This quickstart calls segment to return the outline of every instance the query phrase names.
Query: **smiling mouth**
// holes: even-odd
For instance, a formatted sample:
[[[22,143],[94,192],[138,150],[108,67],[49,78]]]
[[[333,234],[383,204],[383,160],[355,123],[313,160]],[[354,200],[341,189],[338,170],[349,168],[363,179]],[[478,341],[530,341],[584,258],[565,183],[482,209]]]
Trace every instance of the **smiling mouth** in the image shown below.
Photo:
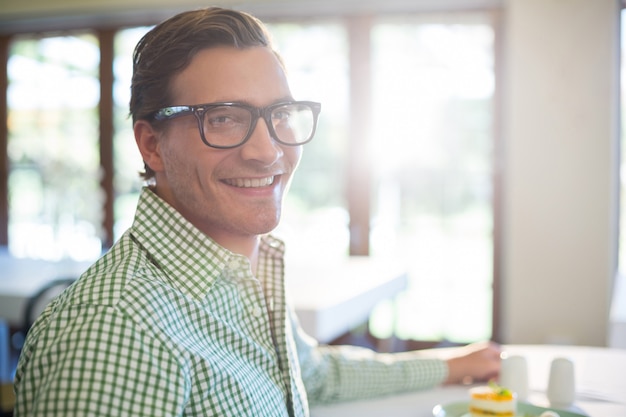
[[[226,179],[222,181],[229,185],[240,188],[256,188],[268,186],[273,184],[275,179],[275,175],[270,177],[262,178],[247,178],[243,179],[239,178],[235,179]]]

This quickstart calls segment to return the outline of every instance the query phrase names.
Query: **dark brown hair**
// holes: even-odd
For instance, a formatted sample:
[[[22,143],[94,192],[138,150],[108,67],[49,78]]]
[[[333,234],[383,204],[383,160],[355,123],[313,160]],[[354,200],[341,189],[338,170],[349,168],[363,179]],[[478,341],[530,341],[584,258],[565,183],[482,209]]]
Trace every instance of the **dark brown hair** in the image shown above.
[[[131,86],[130,112],[133,122],[144,119],[151,121],[153,114],[161,108],[171,105],[169,87],[172,77],[184,70],[199,51],[208,48],[220,46],[229,46],[241,49],[258,46],[272,47],[269,34],[261,21],[247,13],[215,7],[183,12],[161,23],[148,32],[139,42],[134,50],[133,61],[133,74]],[[146,165],[146,172],[141,175],[146,179],[151,179],[155,173]]]

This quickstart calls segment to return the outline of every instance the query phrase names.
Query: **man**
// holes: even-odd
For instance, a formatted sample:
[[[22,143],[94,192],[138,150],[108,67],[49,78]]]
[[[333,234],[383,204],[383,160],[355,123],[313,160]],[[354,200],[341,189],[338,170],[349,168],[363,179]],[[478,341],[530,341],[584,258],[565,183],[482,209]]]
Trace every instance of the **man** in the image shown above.
[[[152,29],[135,49],[131,104],[135,136],[151,186],[142,191],[134,223],[110,252],[94,264],[74,285],[50,305],[30,331],[15,379],[16,416],[307,416],[309,403],[329,402],[431,387],[437,384],[458,382],[465,377],[485,379],[499,372],[499,353],[496,346],[482,345],[448,361],[418,358],[413,353],[383,355],[362,348],[321,346],[303,334],[285,300],[283,281],[283,243],[267,234],[277,226],[281,213],[282,199],[301,156],[302,145],[312,139],[321,105],[292,98],[281,60],[271,45],[262,23],[247,14],[216,8],[181,13]]]

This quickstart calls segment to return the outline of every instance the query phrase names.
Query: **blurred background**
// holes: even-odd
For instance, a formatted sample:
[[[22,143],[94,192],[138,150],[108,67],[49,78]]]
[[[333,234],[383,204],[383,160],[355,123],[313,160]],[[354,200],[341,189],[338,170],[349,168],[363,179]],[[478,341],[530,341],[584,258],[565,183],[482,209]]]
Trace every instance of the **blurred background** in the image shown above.
[[[379,302],[367,323],[353,331],[375,340],[400,339],[403,347],[493,339],[504,343],[545,343],[626,346],[626,291],[619,272],[621,267],[620,198],[622,194],[620,61],[622,6],[618,0],[387,0],[268,0],[218,1],[211,4],[248,11],[266,21],[287,66],[295,98],[323,102],[319,131],[307,148],[288,197],[283,221],[276,233],[287,241],[290,262],[299,263],[311,257],[332,260],[356,255],[398,260],[407,267],[408,285],[396,298]],[[133,47],[148,28],[179,11],[208,5],[197,1],[127,0],[78,2],[70,0],[0,1],[0,119],[7,122],[0,126],[0,243],[10,258],[90,262],[114,243],[131,223],[142,183],[137,173],[144,167],[135,146],[128,109]]]

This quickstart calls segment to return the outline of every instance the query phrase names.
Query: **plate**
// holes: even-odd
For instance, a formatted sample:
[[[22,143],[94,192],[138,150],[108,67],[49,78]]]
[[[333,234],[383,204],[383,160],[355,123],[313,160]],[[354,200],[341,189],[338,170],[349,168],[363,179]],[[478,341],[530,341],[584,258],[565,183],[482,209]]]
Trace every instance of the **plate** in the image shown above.
[[[551,410],[557,412],[560,417],[589,417],[586,415],[571,411],[541,407],[522,402],[518,402],[517,407],[518,410],[517,417],[538,417],[545,411]],[[438,405],[433,408],[433,417],[470,417],[469,410],[469,401],[462,401],[460,402],[454,402],[443,405]]]

